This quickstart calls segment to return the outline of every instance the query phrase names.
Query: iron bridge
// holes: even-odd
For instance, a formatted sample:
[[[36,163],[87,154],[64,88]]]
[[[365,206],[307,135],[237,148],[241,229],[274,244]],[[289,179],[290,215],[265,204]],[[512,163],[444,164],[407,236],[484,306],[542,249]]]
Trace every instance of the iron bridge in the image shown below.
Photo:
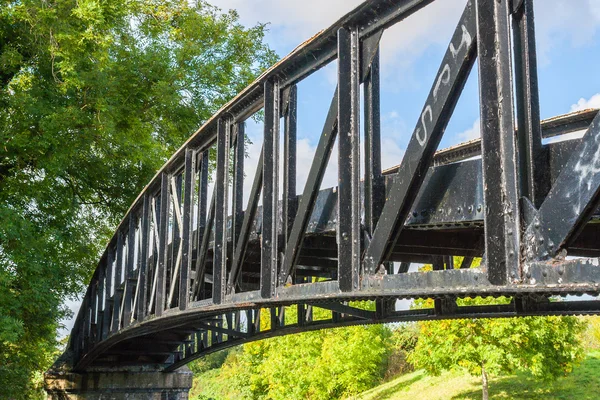
[[[534,315],[599,314],[600,302],[589,295],[562,302],[553,298],[600,293],[600,212],[600,118],[594,109],[540,121],[533,0],[468,0],[453,34],[400,165],[384,172],[381,167],[380,81],[380,40],[385,30],[429,5],[433,0],[368,0],[273,66],[214,115],[173,155],[134,202],[103,254],[91,280],[71,334],[69,347],[75,371],[118,365],[157,365],[170,372],[203,355],[245,342],[321,328],[380,322]],[[302,194],[296,192],[297,166],[297,83],[332,62],[337,63],[337,84]],[[478,74],[482,138],[438,151],[438,146],[470,72]],[[264,112],[264,141],[256,174],[245,178],[245,121],[260,111]],[[469,296],[511,296],[510,305],[459,306],[455,299]],[[320,188],[333,148],[337,146],[338,186],[324,191]],[[396,310],[396,299],[434,298],[433,309]],[[585,129],[583,138],[554,142],[546,139]],[[248,202],[244,204],[244,179],[253,179]],[[433,271],[415,271],[411,264],[433,264]],[[327,319],[312,317],[315,306],[327,310]],[[375,310],[362,307],[356,300],[374,300]],[[215,188],[209,200],[209,177],[215,170]],[[475,258],[482,258],[480,266],[470,268]]]

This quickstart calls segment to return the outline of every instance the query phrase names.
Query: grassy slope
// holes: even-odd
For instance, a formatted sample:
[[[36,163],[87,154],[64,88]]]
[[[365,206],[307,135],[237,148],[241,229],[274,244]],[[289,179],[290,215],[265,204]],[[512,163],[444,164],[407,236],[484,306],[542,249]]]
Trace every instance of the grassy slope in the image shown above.
[[[589,354],[585,360],[568,376],[549,383],[536,381],[523,374],[490,379],[490,399],[600,399],[600,350]],[[480,378],[470,376],[460,371],[447,372],[438,377],[427,376],[423,371],[417,371],[399,377],[362,394],[357,399],[366,400],[421,399],[433,400],[438,399],[481,399],[481,383]]]
[[[600,399],[600,351],[590,352],[583,362],[574,369],[573,373],[554,382],[543,382],[534,380],[523,374],[494,378],[490,379],[490,399],[575,399],[579,400],[590,399]],[[477,400],[481,399],[481,378],[471,376],[461,371],[446,372],[437,377],[427,376],[424,371],[420,370],[399,377],[364,393],[355,399],[360,400],[372,400],[419,399],[436,400],[456,399],[465,400],[470,399]],[[190,394],[190,399],[195,399],[202,393],[207,398],[220,399],[224,398],[235,399],[243,399],[244,395],[232,393],[226,387],[219,374],[220,370],[210,370],[194,379],[194,387]]]

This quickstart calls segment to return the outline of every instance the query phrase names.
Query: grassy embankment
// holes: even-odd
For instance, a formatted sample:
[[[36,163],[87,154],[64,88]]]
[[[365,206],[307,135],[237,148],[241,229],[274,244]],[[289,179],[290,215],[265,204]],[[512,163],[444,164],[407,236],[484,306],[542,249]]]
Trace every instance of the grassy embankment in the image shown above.
[[[546,400],[571,399],[583,400],[588,399],[600,399],[600,351],[594,351],[589,353],[582,363],[576,367],[572,373],[553,382],[545,382],[533,379],[525,374],[521,374],[490,378],[490,399],[542,399]],[[386,400],[409,399],[445,400],[449,399],[464,400],[472,399],[477,400],[481,399],[481,383],[480,378],[471,376],[461,371],[446,372],[437,377],[427,375],[422,369],[398,377],[372,389],[355,398],[357,400]],[[195,379],[195,385],[189,399],[197,399],[200,395],[204,395],[203,399],[217,399],[229,397],[223,394],[225,390],[219,378],[219,368],[202,374]]]
[[[552,382],[537,381],[524,374],[520,374],[494,378],[490,379],[490,399],[542,399],[546,400],[565,399],[600,399],[600,351],[589,352],[582,363],[575,367],[572,374]],[[465,400],[469,399],[478,400],[482,398],[480,378],[473,377],[461,371],[446,372],[437,377],[429,376],[420,370],[396,378],[364,393],[355,399],[366,400],[425,399],[429,400],[456,399]]]

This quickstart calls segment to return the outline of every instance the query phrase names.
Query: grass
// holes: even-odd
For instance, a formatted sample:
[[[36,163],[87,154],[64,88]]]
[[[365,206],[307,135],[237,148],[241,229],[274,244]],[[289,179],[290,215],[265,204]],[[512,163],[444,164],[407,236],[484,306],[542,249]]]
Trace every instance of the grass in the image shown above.
[[[532,379],[528,374],[521,374],[499,377],[490,378],[489,389],[490,399],[531,399],[558,400],[575,399],[579,400],[594,399],[600,399],[600,351],[589,352],[580,365],[576,366],[571,374],[552,382],[545,382]],[[446,372],[436,377],[427,375],[422,369],[398,377],[359,395],[352,399],[359,400],[385,400],[408,399],[445,400],[449,399],[458,400],[480,400],[482,395],[480,377],[473,377],[460,370]],[[243,395],[230,393],[220,377],[220,370],[216,369],[205,372],[194,380],[194,387],[190,394],[190,399],[220,399],[224,398],[235,399],[242,399]]]
[[[584,361],[574,369],[573,373],[552,382],[546,382],[535,380],[525,374],[520,374],[494,378],[490,379],[489,389],[490,399],[546,399],[550,400],[567,399],[600,399],[600,351],[589,353]],[[446,372],[437,377],[427,376],[424,371],[420,370],[399,377],[366,392],[355,398],[362,400],[426,399],[428,400],[445,399],[470,400],[481,399],[481,381],[479,377],[473,377],[461,371],[454,371]]]

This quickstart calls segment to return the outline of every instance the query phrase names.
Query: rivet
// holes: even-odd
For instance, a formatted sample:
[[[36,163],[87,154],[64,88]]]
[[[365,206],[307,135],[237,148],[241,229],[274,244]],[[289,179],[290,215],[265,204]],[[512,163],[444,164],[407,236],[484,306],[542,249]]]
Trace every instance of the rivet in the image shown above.
[[[457,210],[458,213],[462,213],[462,208],[460,207],[458,207]]]
[[[540,244],[543,244],[544,242],[544,238],[540,238],[539,241]]]
[[[531,277],[531,272],[527,272],[526,275],[526,276],[529,280]]]
[[[537,229],[539,229],[540,225],[539,221],[536,220],[534,224],[534,227]]]
[[[477,212],[481,212],[482,210],[482,205],[478,205],[477,208]]]
[[[418,215],[418,213],[416,212],[414,212],[412,213],[413,217],[417,217]]]
[[[469,206],[468,208],[468,212],[471,213],[473,212],[473,206]]]
[[[559,266],[558,269],[558,273],[559,275],[563,275],[564,271],[564,267],[563,266]]]

